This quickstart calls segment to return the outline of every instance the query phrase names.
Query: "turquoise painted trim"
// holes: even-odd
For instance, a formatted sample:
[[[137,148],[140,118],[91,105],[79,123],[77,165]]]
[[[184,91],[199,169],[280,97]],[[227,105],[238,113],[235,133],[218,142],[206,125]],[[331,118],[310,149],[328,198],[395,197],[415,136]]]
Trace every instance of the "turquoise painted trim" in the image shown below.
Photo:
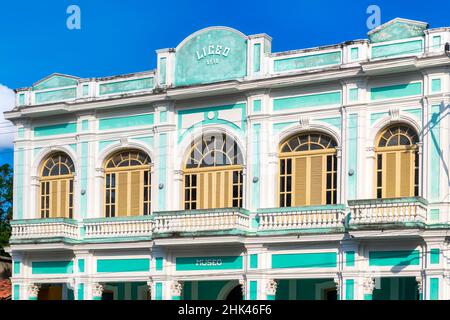
[[[359,99],[359,89],[357,88],[351,88],[349,91],[349,101],[352,102],[357,102]]]
[[[89,128],[89,120],[82,120],[81,125],[82,123],[82,131],[87,131]]]
[[[243,260],[242,256],[209,256],[205,257],[176,257],[176,271],[206,270],[237,270],[243,268]]]
[[[422,109],[418,108],[414,109],[408,109],[404,110],[404,111],[409,113],[415,117],[420,121],[422,120]]]
[[[332,52],[322,53],[282,59],[278,59],[274,60],[274,71],[277,72],[310,68],[316,68],[333,65],[341,64],[341,51],[336,51]]]
[[[37,301],[38,299],[38,297],[32,296],[34,297],[29,297],[29,300],[32,301]]]
[[[150,259],[146,258],[140,258],[138,259],[101,259],[97,260],[97,272],[102,273],[125,272],[142,272],[149,271],[150,265]]]
[[[250,254],[250,262],[249,264],[251,269],[257,269],[258,267],[258,254]]]
[[[439,264],[440,260],[440,249],[438,248],[434,248],[430,250],[430,264]]]
[[[439,278],[430,278],[430,300],[439,300]]]
[[[371,294],[364,294],[364,300],[373,300],[373,295]]]
[[[433,48],[438,49],[436,48],[440,48],[442,43],[441,42],[441,36],[433,36],[432,41]]]
[[[15,215],[14,219],[22,219],[23,215],[23,195],[24,187],[23,189],[24,180],[24,176],[23,172],[24,166],[24,148],[20,146],[17,150],[16,159],[17,165],[14,165],[17,176],[15,177],[17,186],[16,200],[15,207],[16,205]]]
[[[414,40],[405,42],[388,44],[372,46],[371,51],[371,56],[374,60],[374,58],[383,58],[396,56],[403,55],[415,55],[423,52],[424,48],[423,47],[423,40]]]
[[[370,42],[382,42],[398,40],[406,39],[416,37],[424,36],[424,31],[428,26],[425,24],[420,24],[403,21],[394,21],[386,24],[377,31],[369,34]]]
[[[74,121],[73,123],[65,123],[52,125],[36,127],[34,129],[34,136],[37,137],[41,137],[53,135],[72,134],[76,133],[77,129],[77,125]]]
[[[118,140],[102,140],[104,141],[99,141],[99,143],[98,147],[99,151],[101,151],[108,146],[112,144],[117,143],[120,141]]]
[[[287,268],[332,268],[336,267],[337,263],[337,253],[333,252],[322,252],[318,253],[306,253],[284,254],[272,254],[272,269]]]
[[[411,96],[417,96],[422,95],[422,82],[412,82],[412,83],[387,86],[378,87],[374,87],[370,89],[371,99],[373,101],[389,99],[393,99]]]
[[[163,257],[157,257],[155,260],[155,265],[156,271],[162,271],[163,269]]]
[[[358,114],[349,114],[348,119],[348,170],[353,170],[353,175],[346,174],[347,178],[348,188],[348,199],[355,199],[357,195],[357,190],[358,186],[357,181],[358,173],[357,162],[358,156]]]
[[[346,280],[345,284],[346,288],[345,300],[354,300],[354,279],[346,279]]]
[[[74,297],[74,290],[67,288],[67,300],[71,301],[75,300]]]
[[[336,204],[334,205],[328,205],[312,206],[290,207],[283,207],[267,208],[263,208],[257,209],[257,213],[270,213],[291,212],[297,212],[316,211],[320,211],[339,210],[343,210],[345,209],[345,205],[341,204]]]
[[[257,300],[258,282],[253,280],[251,281],[250,282],[249,299],[250,300]]]
[[[431,90],[433,93],[440,92],[441,92],[441,79],[432,79],[431,84]]]
[[[289,126],[298,123],[294,121],[289,122],[277,123],[273,124],[273,130],[274,134],[278,134],[284,129]]]
[[[420,261],[420,255],[419,250],[405,250],[403,251],[373,251],[369,252],[369,266],[400,266],[419,265]]]
[[[73,273],[73,261],[34,261],[36,262],[32,262],[32,274],[69,274]]]
[[[73,149],[74,152],[78,151],[77,150],[77,144],[69,144],[69,147]]]
[[[25,94],[19,94],[19,106],[21,106],[25,105]]]
[[[346,259],[345,257],[346,262],[346,266],[349,267],[354,267],[355,265],[355,252],[353,251],[347,251],[346,254]]]
[[[252,164],[252,171],[253,178],[258,178],[258,181],[254,182],[252,178],[252,185],[251,190],[252,204],[253,208],[258,208],[260,205],[260,180],[261,176],[260,153],[260,142],[261,128],[261,124],[252,124],[253,132],[253,137],[252,156],[251,160]]]
[[[167,60],[165,57],[161,57],[163,58],[160,58],[160,62],[159,71],[160,76],[159,81],[161,85],[165,85],[166,84],[167,74]]]
[[[303,108],[316,107],[328,105],[340,105],[342,100],[340,91],[336,91],[332,92],[315,94],[302,95],[293,97],[273,99],[273,111],[281,111],[293,109]]]
[[[95,296],[94,295],[93,300],[98,301],[102,300],[102,297],[100,296]]]
[[[60,101],[71,100],[76,98],[77,90],[75,86],[74,88],[70,88],[54,90],[41,92],[35,92],[35,103],[38,104],[48,103]]]
[[[14,261],[13,264],[13,274],[15,275],[19,275],[21,272],[21,261]]]
[[[158,210],[166,210],[166,206],[167,174],[167,134],[163,133],[159,135],[158,151],[159,149],[158,155],[159,159],[158,172],[158,185],[162,185],[165,186],[161,189],[157,188],[158,196],[158,202],[157,204]]]
[[[148,146],[153,148],[154,144],[154,137],[152,136],[145,136],[143,137],[135,137],[131,138],[131,140],[140,141],[144,143]],[[118,140],[117,140],[113,142],[118,142]]]
[[[134,91],[148,90],[154,87],[154,77],[148,77],[146,78],[137,79],[106,83],[100,84],[99,89],[99,95],[103,95],[116,94],[124,93]]]
[[[353,62],[354,61],[359,59],[359,48],[357,47],[355,47],[350,49],[350,58]]]
[[[259,43],[253,45],[253,72],[256,73],[260,72],[261,51],[261,44]]]
[[[122,128],[141,126],[152,126],[154,123],[154,113],[144,114],[128,116],[108,118],[99,119],[99,130],[108,130]]]
[[[85,259],[78,259],[78,272],[80,273],[84,273],[85,271]]]
[[[275,295],[267,295],[267,300],[275,300]]]
[[[233,129],[242,134],[244,134],[246,129],[246,103],[237,103],[237,104],[217,106],[212,106],[210,107],[181,110],[178,113],[178,144],[182,141],[184,137],[194,130],[196,128],[211,124],[221,124],[229,127]],[[240,109],[241,111],[241,115],[240,122],[236,119],[234,122],[219,118],[219,113],[222,111],[233,110]],[[183,128],[183,117],[199,113],[204,113],[204,120],[197,123],[187,128]],[[211,112],[214,113],[214,118],[210,119],[209,120],[208,116]]]
[[[431,122],[430,129],[430,162],[429,167],[430,173],[429,177],[430,189],[430,201],[439,201],[440,195],[440,172],[442,152],[440,146],[440,128],[441,114],[439,105],[431,106],[431,113],[432,111],[430,122]]]
[[[82,86],[82,95],[85,97],[89,95],[89,84],[86,84]]]
[[[341,129],[341,117],[334,117],[330,118],[318,119],[318,120],[329,124],[339,129]]]
[[[76,79],[69,77],[57,75],[55,75],[39,83],[31,89],[35,90],[34,91],[51,89],[65,87],[73,86],[77,86],[78,82]]]
[[[260,99],[258,99],[253,101],[253,112],[256,113],[260,113],[262,109],[262,104]]]
[[[18,284],[14,284],[13,287],[13,294],[12,296],[13,300],[20,300],[20,285]]]
[[[155,282],[155,300],[162,300],[163,296],[162,292],[163,284],[161,282],[157,282],[156,284]]]
[[[380,112],[376,113],[371,113],[370,117],[371,123],[372,127],[373,126],[375,122],[384,117],[389,115],[389,112]]]
[[[181,300],[181,296],[172,296],[172,300]]]
[[[430,221],[435,222],[439,221],[440,219],[440,210],[438,209],[430,209],[429,215],[430,219]]]
[[[88,159],[89,155],[88,148],[88,142],[82,142],[81,145],[81,173],[80,186],[82,190],[86,190],[84,194],[80,194],[80,214],[82,218],[86,217],[87,215],[87,197],[89,193],[88,186]]]

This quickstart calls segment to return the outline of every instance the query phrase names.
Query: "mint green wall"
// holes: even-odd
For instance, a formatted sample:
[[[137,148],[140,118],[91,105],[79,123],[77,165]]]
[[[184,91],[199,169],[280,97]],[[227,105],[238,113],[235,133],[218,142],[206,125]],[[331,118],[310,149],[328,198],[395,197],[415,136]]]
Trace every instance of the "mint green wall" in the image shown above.
[[[85,97],[89,95],[89,84],[84,84],[82,87],[82,93],[83,97]]]
[[[85,259],[78,259],[78,272],[83,273],[84,273],[85,269]]]
[[[138,126],[152,126],[154,123],[154,113],[146,114],[119,117],[99,119],[99,130],[108,130],[120,128],[124,128]]]
[[[430,286],[429,284],[430,290],[430,300],[439,300],[439,278],[430,278]]]
[[[253,128],[252,155],[251,161],[253,166],[251,183],[252,183],[251,191],[252,199],[252,204],[253,208],[259,208],[260,204],[260,180],[261,176],[260,163],[260,138],[261,124],[253,124],[252,127]],[[258,182],[253,182],[253,178],[258,178]]]
[[[340,64],[341,62],[341,51],[333,51],[335,52],[322,53],[296,57],[282,59],[278,59],[274,60],[274,71],[277,72],[300,69],[321,67],[326,66]]]
[[[24,176],[23,172],[24,164],[24,148],[20,146],[17,150],[16,157],[17,165],[15,165],[16,174],[14,180],[15,178],[15,186],[19,192],[15,193],[16,200],[15,204],[16,208],[15,213],[15,219],[22,219],[23,217],[23,188]]]
[[[399,21],[396,21],[387,25],[383,28],[378,31],[373,33],[369,35],[370,42],[381,42],[398,40],[411,38],[416,37],[424,36],[424,31],[427,27],[424,25],[419,25],[411,23]]]
[[[166,84],[167,70],[167,59],[164,57],[163,57],[161,58],[160,59],[159,74],[160,76],[159,81],[161,85],[165,85]]]
[[[336,105],[341,104],[341,91],[335,91],[333,92],[323,93],[298,96],[286,98],[279,98],[273,100],[273,107],[274,111],[279,111],[300,108],[314,107],[328,105]]]
[[[246,38],[236,32],[226,29],[211,29],[203,31],[190,38],[179,48],[177,48],[175,62],[175,82],[176,86],[180,86],[221,81],[235,79],[245,77],[247,73],[247,42]],[[202,52],[204,47],[206,55]],[[210,48],[211,44],[215,47]]]
[[[371,100],[374,101],[384,99],[391,99],[405,97],[409,96],[422,95],[422,82],[414,82],[414,83],[378,87],[374,87],[370,89],[371,96]]]
[[[19,284],[15,284],[14,286],[13,284],[13,290],[12,299],[15,300],[20,300],[20,286]]]
[[[161,189],[158,188],[158,202],[157,204],[158,210],[166,210],[166,205],[167,173],[167,134],[163,133],[159,135],[158,154],[158,185],[161,184],[165,186]]]
[[[162,271],[163,269],[163,265],[164,259],[161,257],[156,257],[155,260],[155,267],[156,271]]]
[[[19,94],[19,106],[23,106],[25,103],[25,94]]]
[[[345,300],[354,300],[354,279],[346,279],[345,286]]]
[[[77,300],[84,300],[84,285],[85,287],[84,283],[79,283],[78,285]]]
[[[440,258],[440,249],[438,248],[434,248],[430,250],[430,264],[439,264]]]
[[[347,267],[351,267],[355,266],[355,252],[353,251],[348,251],[345,253],[345,257],[346,265]]]
[[[431,106],[431,110],[430,131],[430,162],[429,167],[430,172],[429,176],[430,190],[429,200],[434,201],[439,201],[440,197],[440,170],[442,159],[442,151],[440,145],[440,122],[442,118],[439,105]]]
[[[253,111],[254,113],[258,113],[261,112],[262,108],[261,100],[258,99],[253,101]]]
[[[73,86],[77,86],[78,82],[78,81],[70,77],[60,76],[53,76],[48,79],[44,81],[41,82],[35,86],[33,88],[34,91],[40,90],[44,90],[57,88]]]
[[[359,95],[359,89],[357,88],[351,88],[349,91],[349,100],[350,102],[354,102],[358,101]]]
[[[431,90],[433,93],[440,92],[441,90],[441,79],[432,79],[431,84]]]
[[[373,251],[369,252],[369,266],[400,266],[419,265],[420,261],[420,257],[419,250],[405,250],[401,251]]]
[[[258,254],[250,254],[250,262],[249,264],[251,269],[255,269],[258,268]]]
[[[272,254],[272,268],[310,268],[314,267],[321,268],[331,268],[336,267],[337,261],[337,254],[334,252],[322,252],[318,253],[306,253],[284,254]]]
[[[162,300],[163,298],[163,294],[162,290],[163,288],[163,284],[161,282],[157,282],[156,284],[155,282],[155,300]]]
[[[257,43],[258,44],[254,44],[253,49],[253,72],[257,73],[258,72],[260,71],[261,50],[261,44]]]
[[[416,40],[412,41],[405,42],[373,46],[371,50],[371,54],[372,58],[383,58],[401,55],[412,55],[423,52],[423,40]]]
[[[97,272],[101,273],[108,272],[144,272],[149,270],[150,266],[150,259],[144,258],[140,258],[138,259],[101,259],[97,260]]]
[[[438,209],[430,209],[429,213],[429,217],[431,222],[438,222],[440,218],[440,210]]]
[[[207,257],[176,257],[176,271],[202,270],[226,270],[243,269],[243,260],[242,256],[209,256]],[[215,264],[208,265],[208,261],[213,261]]]
[[[20,274],[21,272],[21,262],[19,261],[14,261],[13,264],[13,274],[16,275]]]
[[[82,123],[82,131],[87,131],[89,128],[89,120],[85,119],[86,120],[82,120],[81,125]]]
[[[353,170],[353,175],[348,175],[348,172],[345,172],[345,176],[347,176],[348,190],[348,199],[351,200],[355,199],[357,195],[357,180],[358,172],[357,168],[358,148],[358,114],[350,114],[348,117],[348,170]]]
[[[48,103],[58,101],[73,99],[75,99],[77,90],[75,86],[74,88],[61,89],[42,92],[36,92],[35,95],[35,103],[37,104]]]
[[[258,281],[250,281],[249,296],[249,300],[257,300],[258,285]]]
[[[34,261],[36,262],[32,262],[32,274],[66,274],[73,273],[73,261]]]
[[[154,87],[154,77],[145,78],[129,80],[100,84],[99,89],[99,95],[115,94],[128,92],[133,91],[150,89]]]
[[[217,106],[182,110],[178,111],[178,143],[180,143],[186,135],[196,128],[211,124],[219,124],[227,126],[243,134],[246,128],[246,103],[237,103],[237,104]],[[234,119],[231,121],[221,118],[221,113],[238,109],[239,109],[241,113],[240,119]],[[189,126],[184,123],[187,121],[183,120],[190,115],[199,114],[199,113],[203,114],[203,120],[194,124]],[[208,117],[209,113],[213,113],[214,117],[211,119]]]
[[[39,126],[34,128],[34,136],[36,137],[40,137],[53,135],[68,134],[76,133],[77,129],[77,125],[74,121],[73,123],[65,123],[52,125],[44,126]]]
[[[359,48],[357,47],[353,47],[355,48],[351,48],[350,53],[351,60],[358,60],[359,58]]]

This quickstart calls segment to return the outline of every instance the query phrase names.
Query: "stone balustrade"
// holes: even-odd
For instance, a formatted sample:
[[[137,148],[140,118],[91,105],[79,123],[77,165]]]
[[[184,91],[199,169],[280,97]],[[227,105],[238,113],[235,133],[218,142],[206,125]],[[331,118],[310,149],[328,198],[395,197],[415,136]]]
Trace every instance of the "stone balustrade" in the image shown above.
[[[418,197],[412,197],[410,198],[375,199],[363,200],[353,200],[349,201],[350,212],[350,225],[373,224],[411,223],[425,223],[427,218],[427,207],[428,203],[425,199]]]
[[[152,235],[153,224],[153,220],[152,216],[133,216],[129,217],[104,218],[94,219],[87,219],[83,220],[84,230],[84,236],[86,239],[99,238],[110,238],[133,237],[144,237]]]
[[[55,219],[30,219],[11,221],[12,232],[11,241],[25,239],[39,239],[58,238],[79,239],[79,231],[77,223],[75,220],[62,218],[57,218]]]

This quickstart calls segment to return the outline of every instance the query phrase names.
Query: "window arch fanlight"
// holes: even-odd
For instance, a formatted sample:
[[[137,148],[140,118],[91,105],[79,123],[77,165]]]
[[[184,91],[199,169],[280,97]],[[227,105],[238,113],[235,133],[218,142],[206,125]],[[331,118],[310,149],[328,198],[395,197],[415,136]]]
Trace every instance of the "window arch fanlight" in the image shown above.
[[[151,210],[151,158],[146,154],[137,150],[127,150],[116,153],[109,157],[105,163],[104,202],[105,217],[128,216],[150,215]]]
[[[39,208],[41,218],[73,218],[73,210],[74,178],[75,169],[72,159],[64,153],[58,152],[47,157],[42,164],[40,175]]]
[[[243,183],[243,156],[239,147],[236,141],[225,134],[211,134],[209,135],[204,135],[199,139],[192,143],[184,164],[183,184],[184,188],[183,197],[184,208],[187,210],[192,209],[204,209],[234,207],[242,207]]]
[[[336,142],[333,138],[326,134],[315,132],[294,135],[285,140],[280,146],[279,163],[279,205],[283,207],[313,205],[335,204],[337,200],[337,171]]]
[[[377,138],[375,151],[376,153],[376,175],[375,179],[376,183],[375,189],[377,198],[389,198],[418,196],[419,192],[419,158],[417,144],[419,141],[416,131],[408,125],[401,125],[397,124],[388,127],[381,131]]]

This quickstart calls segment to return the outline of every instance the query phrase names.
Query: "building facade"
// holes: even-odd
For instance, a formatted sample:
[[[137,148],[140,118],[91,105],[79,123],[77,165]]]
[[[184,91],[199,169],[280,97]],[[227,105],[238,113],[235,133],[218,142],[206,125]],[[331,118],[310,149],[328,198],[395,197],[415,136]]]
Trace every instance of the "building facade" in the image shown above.
[[[208,27],[189,36],[175,48],[158,50],[156,70],[104,78],[85,79],[55,73],[27,88],[17,89],[16,107],[5,115],[16,127],[14,150],[14,215],[9,251],[13,258],[13,299],[64,299],[87,300],[112,299],[200,300],[205,299],[339,299],[343,300],[382,299],[450,299],[449,220],[449,118],[450,60],[446,43],[450,42],[450,28],[429,28],[427,23],[397,18],[370,31],[367,39],[302,50],[272,53],[270,36],[261,34],[247,36],[228,27]]]

